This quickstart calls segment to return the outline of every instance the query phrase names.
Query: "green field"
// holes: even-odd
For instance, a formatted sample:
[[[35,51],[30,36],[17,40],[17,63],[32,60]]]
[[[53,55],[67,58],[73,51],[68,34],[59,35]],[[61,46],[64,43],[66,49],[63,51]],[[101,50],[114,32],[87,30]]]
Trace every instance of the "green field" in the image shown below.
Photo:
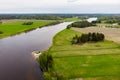
[[[120,71],[120,45],[111,41],[109,41],[105,40],[104,42],[90,43],[86,43],[82,45],[71,45],[71,42],[70,42],[73,36],[77,35],[76,34],[80,35],[80,33],[72,30],[66,29],[56,35],[53,40],[53,46],[47,51],[52,54],[54,58],[54,61],[55,67],[54,67],[56,72],[61,74],[68,79],[82,78],[82,80],[120,80],[120,75],[119,77]]]
[[[44,26],[52,24],[52,23],[56,21],[54,20],[29,20],[27,21],[32,21],[34,23],[31,25],[21,25],[25,22],[27,22],[24,20],[22,21],[17,21],[9,22],[5,22],[1,24],[0,25],[0,31],[4,32],[2,33],[4,34],[0,34],[0,38],[1,38],[13,35],[26,31],[32,30],[39,27],[39,28]]]
[[[98,23],[97,26],[102,26],[110,28],[120,28],[120,25],[114,25],[107,23]]]
[[[77,21],[82,19],[75,17],[71,17],[73,18],[67,18],[63,20],[68,22],[71,21]]]

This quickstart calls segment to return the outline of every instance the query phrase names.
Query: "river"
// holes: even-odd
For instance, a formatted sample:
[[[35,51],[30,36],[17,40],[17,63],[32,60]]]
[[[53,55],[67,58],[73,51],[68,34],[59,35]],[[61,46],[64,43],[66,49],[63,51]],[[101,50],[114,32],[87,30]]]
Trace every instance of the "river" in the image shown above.
[[[66,22],[62,23],[59,23],[61,24],[45,27],[31,31],[27,33],[23,33],[15,36],[11,36],[6,38],[0,39],[0,80],[41,80],[41,77],[42,73],[40,69],[39,68],[39,64],[35,60],[32,55],[31,52],[37,50],[43,51],[47,49],[51,46],[52,42],[52,39],[55,34],[62,30],[66,28],[67,25],[71,23],[72,22]]]
[[[95,17],[90,17],[92,18],[88,18],[87,21],[90,22],[95,21],[99,18]]]

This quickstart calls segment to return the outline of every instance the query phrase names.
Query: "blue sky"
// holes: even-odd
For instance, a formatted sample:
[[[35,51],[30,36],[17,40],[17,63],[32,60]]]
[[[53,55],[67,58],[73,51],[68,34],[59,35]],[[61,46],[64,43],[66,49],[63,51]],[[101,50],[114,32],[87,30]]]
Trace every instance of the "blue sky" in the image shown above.
[[[0,0],[0,13],[120,13],[120,0]]]

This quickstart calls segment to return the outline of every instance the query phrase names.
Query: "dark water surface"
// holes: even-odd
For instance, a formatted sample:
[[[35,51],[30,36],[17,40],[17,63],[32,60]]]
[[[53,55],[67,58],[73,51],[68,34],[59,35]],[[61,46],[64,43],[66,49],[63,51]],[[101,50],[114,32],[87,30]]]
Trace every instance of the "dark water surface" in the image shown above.
[[[42,28],[38,29],[35,30],[27,33],[23,33],[19,35],[14,36],[2,39],[0,39],[0,80],[41,80],[41,76],[42,74],[39,68],[39,66],[37,62],[36,62],[31,54],[32,51],[37,50],[43,51],[47,49],[51,46],[52,42],[52,39],[55,34],[60,31],[66,28],[67,25],[71,23],[69,22],[66,22],[56,25]]]

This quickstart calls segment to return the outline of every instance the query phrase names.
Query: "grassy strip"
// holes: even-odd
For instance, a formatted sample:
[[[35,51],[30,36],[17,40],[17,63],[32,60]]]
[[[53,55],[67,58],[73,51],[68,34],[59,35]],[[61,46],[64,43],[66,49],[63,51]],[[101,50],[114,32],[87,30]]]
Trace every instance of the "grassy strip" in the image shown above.
[[[82,19],[75,17],[71,17],[73,18],[67,18],[63,20],[68,22],[71,21],[77,21]]]
[[[4,23],[0,24],[0,31],[4,32],[2,33],[4,34],[0,34],[0,38],[1,38],[13,35],[23,32],[27,32],[33,30],[37,28],[41,28],[41,27],[50,25],[60,23],[55,21],[55,20],[29,20],[34,23],[31,25],[21,25],[26,21],[21,21],[17,22],[16,20],[16,22],[12,22]]]
[[[80,35],[81,35],[80,33],[72,30],[66,29],[56,35],[53,40],[53,46],[47,51],[50,53],[51,53],[54,59],[54,61],[55,67],[54,67],[56,72],[61,74],[65,76],[68,79],[80,78],[84,78],[86,80],[105,80],[119,80],[120,78],[119,76],[120,72],[120,68],[119,70],[120,64],[120,45],[110,41],[99,42],[95,43],[88,43],[81,45],[71,45],[71,40],[73,36],[77,34]]]
[[[98,23],[97,26],[102,27],[115,28],[120,28],[120,25],[115,25],[107,23]]]

